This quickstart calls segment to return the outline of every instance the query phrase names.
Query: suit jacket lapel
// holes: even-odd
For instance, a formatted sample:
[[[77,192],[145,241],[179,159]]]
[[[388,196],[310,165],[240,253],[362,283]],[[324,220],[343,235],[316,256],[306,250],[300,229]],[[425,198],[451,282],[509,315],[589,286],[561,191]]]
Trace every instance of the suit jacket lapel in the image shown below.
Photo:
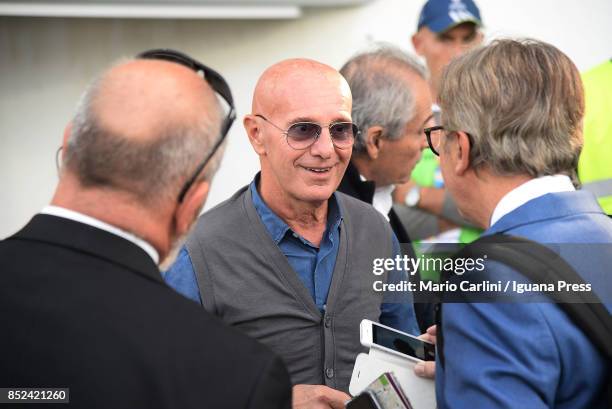
[[[370,204],[372,204],[376,186],[374,181],[362,181],[356,167],[350,161],[345,174],[338,189],[340,191]],[[388,214],[390,224],[400,243],[410,243],[411,240],[407,232],[399,218],[392,208]],[[409,248],[410,256],[414,254],[412,247],[408,246],[405,248]]]
[[[368,203],[372,203],[375,191],[375,183],[371,181],[362,181],[357,168],[350,161],[347,169],[338,189],[340,191]]]

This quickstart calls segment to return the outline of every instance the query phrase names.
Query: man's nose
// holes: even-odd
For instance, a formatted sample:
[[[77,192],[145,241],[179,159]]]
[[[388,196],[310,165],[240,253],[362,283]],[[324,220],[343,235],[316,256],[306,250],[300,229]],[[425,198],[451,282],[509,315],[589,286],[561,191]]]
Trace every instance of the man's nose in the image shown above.
[[[455,58],[459,56],[465,52],[467,48],[467,46],[460,40],[454,41],[451,50],[451,58]]]
[[[328,128],[322,128],[321,134],[311,146],[310,151],[313,156],[318,156],[326,159],[331,157],[335,150],[334,144]]]
[[[473,40],[462,39],[458,39],[455,43],[456,52],[455,57],[459,56],[470,50],[474,45],[474,44]]]

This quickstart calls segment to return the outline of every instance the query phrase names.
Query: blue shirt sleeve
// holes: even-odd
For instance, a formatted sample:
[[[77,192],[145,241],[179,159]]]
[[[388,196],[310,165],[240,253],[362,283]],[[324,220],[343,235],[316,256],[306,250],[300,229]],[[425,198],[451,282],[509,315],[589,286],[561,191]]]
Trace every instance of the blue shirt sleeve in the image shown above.
[[[176,260],[170,268],[164,273],[164,279],[167,284],[182,295],[202,305],[201,295],[198,287],[192,262],[186,247],[183,245]]]
[[[413,335],[419,335],[420,331],[418,326],[414,309],[412,294],[409,292],[404,292],[405,299],[400,302],[385,303],[381,304],[381,314],[379,318],[381,323],[388,326]],[[407,280],[406,272],[402,270],[394,270],[389,272],[388,283],[397,283],[403,280]],[[401,254],[401,247],[394,233],[392,236],[394,257]]]

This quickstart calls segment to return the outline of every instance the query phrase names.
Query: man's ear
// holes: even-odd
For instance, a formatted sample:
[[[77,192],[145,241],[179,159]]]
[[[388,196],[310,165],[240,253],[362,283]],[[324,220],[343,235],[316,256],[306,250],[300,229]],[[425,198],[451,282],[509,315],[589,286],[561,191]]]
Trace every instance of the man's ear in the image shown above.
[[[66,151],[67,146],[72,130],[72,122],[69,122],[66,126],[64,131],[62,143],[62,148],[65,153]]]
[[[422,56],[422,39],[418,32],[412,35],[412,39],[411,37],[413,47],[417,55]]]
[[[261,125],[258,117],[251,115],[246,115],[243,120],[243,124],[251,144],[258,155],[265,155],[266,152],[265,147]]]
[[[470,149],[471,147],[470,140],[466,133],[458,130],[456,140],[457,148],[455,153],[456,157],[455,172],[458,176],[465,174],[470,168]]]
[[[187,192],[182,202],[178,205],[174,216],[175,218],[176,231],[177,237],[179,237],[188,232],[194,221],[199,214],[207,198],[210,187],[210,181],[195,182]]]
[[[484,39],[484,34],[481,30],[477,30],[476,35],[476,44],[480,45],[483,43]]]
[[[378,158],[380,151],[384,142],[383,134],[384,128],[380,126],[373,126],[366,129],[365,140],[365,146],[367,154],[370,159],[375,160]]]
[[[67,151],[69,140],[72,130],[72,122],[69,122],[66,126],[64,130],[61,147],[56,151],[56,156],[55,156],[58,175],[61,174],[61,170],[63,166],[63,156]]]

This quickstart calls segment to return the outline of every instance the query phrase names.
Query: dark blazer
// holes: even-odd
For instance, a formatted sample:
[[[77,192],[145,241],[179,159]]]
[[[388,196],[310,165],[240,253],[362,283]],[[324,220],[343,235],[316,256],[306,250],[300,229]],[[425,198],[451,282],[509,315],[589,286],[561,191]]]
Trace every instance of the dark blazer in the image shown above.
[[[361,200],[372,205],[376,186],[374,181],[362,181],[358,170],[351,161],[338,188],[339,191]],[[393,208],[392,207],[388,215],[391,227],[400,243],[410,243],[411,241],[407,232]]]
[[[153,261],[140,247],[111,233],[75,221],[48,215],[36,215],[22,231],[0,243],[0,387],[70,387],[70,404],[56,407],[93,408],[290,408],[291,392],[288,373],[280,360],[263,346],[221,323],[192,302],[167,287]]]
[[[344,193],[368,203],[372,204],[376,187],[374,181],[362,181],[358,170],[351,161],[349,164],[343,178],[338,188],[340,192]],[[410,237],[393,208],[392,207],[388,215],[390,225],[398,240],[403,245],[402,249],[405,254],[412,258],[417,258],[412,246]],[[414,303],[415,313],[421,331],[425,332],[428,327],[434,324],[433,304],[429,303]],[[411,280],[419,279],[418,275],[411,276]]]

